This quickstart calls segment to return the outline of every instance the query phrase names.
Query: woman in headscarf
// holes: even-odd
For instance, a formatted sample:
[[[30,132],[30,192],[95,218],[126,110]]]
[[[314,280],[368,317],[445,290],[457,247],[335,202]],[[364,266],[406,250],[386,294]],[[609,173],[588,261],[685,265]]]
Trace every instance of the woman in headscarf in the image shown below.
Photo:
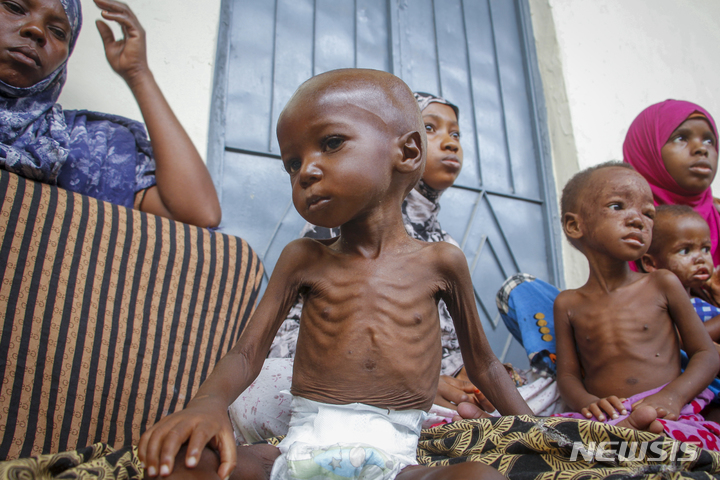
[[[711,185],[717,170],[718,161],[717,128],[711,115],[700,106],[690,102],[670,99],[650,106],[641,112],[630,125],[623,147],[624,161],[632,165],[650,184],[656,205],[667,204],[689,205],[707,221],[711,231],[713,260],[716,266],[720,265],[720,250],[717,245],[720,234],[720,214],[714,204]]]
[[[210,175],[197,151],[165,100],[147,64],[144,31],[129,7],[113,0],[95,0],[105,19],[119,23],[125,37],[116,41],[109,26],[103,21],[96,22],[110,66],[126,81],[137,101],[148,129],[149,139],[141,123],[122,117],[90,111],[65,111],[56,103],[66,79],[67,61],[73,50],[82,24],[80,0],[5,0],[0,5],[0,168],[36,180],[117,204],[204,227],[218,226],[220,219],[220,206]]]

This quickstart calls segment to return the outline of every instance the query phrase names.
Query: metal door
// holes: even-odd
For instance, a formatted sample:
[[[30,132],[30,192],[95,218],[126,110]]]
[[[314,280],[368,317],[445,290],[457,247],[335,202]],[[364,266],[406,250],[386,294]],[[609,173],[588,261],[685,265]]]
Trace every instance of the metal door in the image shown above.
[[[471,270],[479,311],[490,343],[501,360],[527,367],[524,349],[513,340],[499,318],[493,297],[505,278],[518,271],[528,272],[560,286],[556,207],[551,178],[541,90],[536,67],[527,0],[223,0],[219,37],[208,164],[218,189],[223,210],[222,230],[245,238],[261,256],[269,276],[283,247],[297,236],[305,222],[292,207],[290,183],[281,163],[275,130],[278,115],[295,89],[312,75],[343,67],[373,68],[393,72],[413,89],[442,95],[458,105],[465,158],[463,170],[455,186],[442,195],[440,220],[443,228],[461,243]]]

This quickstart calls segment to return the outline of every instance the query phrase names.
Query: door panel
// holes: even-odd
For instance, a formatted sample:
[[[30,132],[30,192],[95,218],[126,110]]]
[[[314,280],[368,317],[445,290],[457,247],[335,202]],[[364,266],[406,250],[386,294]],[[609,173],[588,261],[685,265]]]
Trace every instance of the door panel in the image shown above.
[[[546,173],[546,141],[538,127],[543,121],[532,47],[526,0],[225,0],[223,8],[228,20],[221,25],[214,106],[225,120],[211,127],[211,136],[225,151],[208,159],[222,201],[224,231],[244,237],[260,254],[269,276],[283,247],[298,235],[305,222],[292,206],[289,180],[281,165],[275,131],[277,117],[296,88],[310,76],[336,68],[357,67],[380,69],[398,74],[412,89],[439,94],[459,105],[465,164],[456,185],[443,194],[440,220],[444,228],[462,245],[472,275],[478,308],[487,335],[498,356],[521,367],[528,365],[523,348],[513,340],[500,320],[494,296],[505,277],[522,270],[559,285],[557,243],[549,220],[556,217],[555,200]]]

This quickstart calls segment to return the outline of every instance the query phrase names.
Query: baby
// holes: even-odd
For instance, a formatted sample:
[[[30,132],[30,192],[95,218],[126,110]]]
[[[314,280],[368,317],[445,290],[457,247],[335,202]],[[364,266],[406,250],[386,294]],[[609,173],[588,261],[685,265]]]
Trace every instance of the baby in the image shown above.
[[[656,207],[656,215],[653,230],[653,240],[647,253],[637,262],[643,271],[650,272],[663,268],[672,271],[679,279],[687,291],[696,310],[711,338],[716,343],[720,338],[720,310],[715,303],[712,293],[712,284],[714,269],[712,254],[712,242],[708,223],[688,205],[661,205]]]
[[[582,418],[592,418],[614,424],[658,433],[677,429],[668,425],[686,413],[682,408],[705,391],[719,369],[720,359],[695,312],[681,283],[670,271],[660,269],[648,274],[633,272],[627,263],[642,258],[650,246],[655,210],[652,193],[647,182],[626,163],[606,163],[579,173],[564,187],[561,204],[563,228],[568,240],[585,255],[589,262],[590,277],[582,288],[560,292],[554,303],[557,355],[558,384],[564,401],[578,414],[566,415]],[[679,334],[689,358],[687,368],[681,374]]]
[[[277,130],[283,163],[290,176],[294,206],[307,222],[324,227],[340,227],[340,236],[329,240],[297,239],[285,247],[256,311],[233,350],[221,360],[184,411],[166,417],[142,436],[138,451],[150,477],[188,467],[187,474],[214,471],[224,480],[234,471],[237,452],[226,408],[257,376],[275,334],[300,291],[305,297],[292,379],[293,411],[288,435],[273,452],[263,449],[262,458],[273,462],[272,478],[312,478],[330,473],[345,478],[469,478],[498,475],[493,468],[470,463],[434,468],[415,466],[420,427],[437,391],[441,352],[437,302],[444,299],[454,321],[470,381],[477,384],[502,414],[532,414],[491,349],[480,324],[466,260],[461,250],[447,242],[427,243],[411,238],[403,225],[401,203],[422,175],[425,160],[426,140],[421,114],[409,88],[399,78],[381,71],[349,69],[329,72],[310,79],[297,90],[279,117]],[[213,454],[201,455],[206,444],[219,451],[220,466]],[[248,460],[240,463],[237,475],[247,475]],[[175,462],[176,456],[185,442],[187,453]],[[239,447],[244,458],[249,447]]]

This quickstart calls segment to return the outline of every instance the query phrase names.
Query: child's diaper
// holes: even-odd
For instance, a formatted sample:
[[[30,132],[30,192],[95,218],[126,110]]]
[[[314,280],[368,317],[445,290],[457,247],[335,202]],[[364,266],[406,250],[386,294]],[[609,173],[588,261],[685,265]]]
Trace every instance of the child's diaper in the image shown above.
[[[422,423],[427,414],[420,410],[394,411],[357,403],[346,405],[325,404],[294,396],[292,404],[292,416],[288,434],[278,446],[282,454],[275,462],[270,480],[289,479],[379,479],[386,480],[393,479],[405,466],[417,464],[416,451]]]

